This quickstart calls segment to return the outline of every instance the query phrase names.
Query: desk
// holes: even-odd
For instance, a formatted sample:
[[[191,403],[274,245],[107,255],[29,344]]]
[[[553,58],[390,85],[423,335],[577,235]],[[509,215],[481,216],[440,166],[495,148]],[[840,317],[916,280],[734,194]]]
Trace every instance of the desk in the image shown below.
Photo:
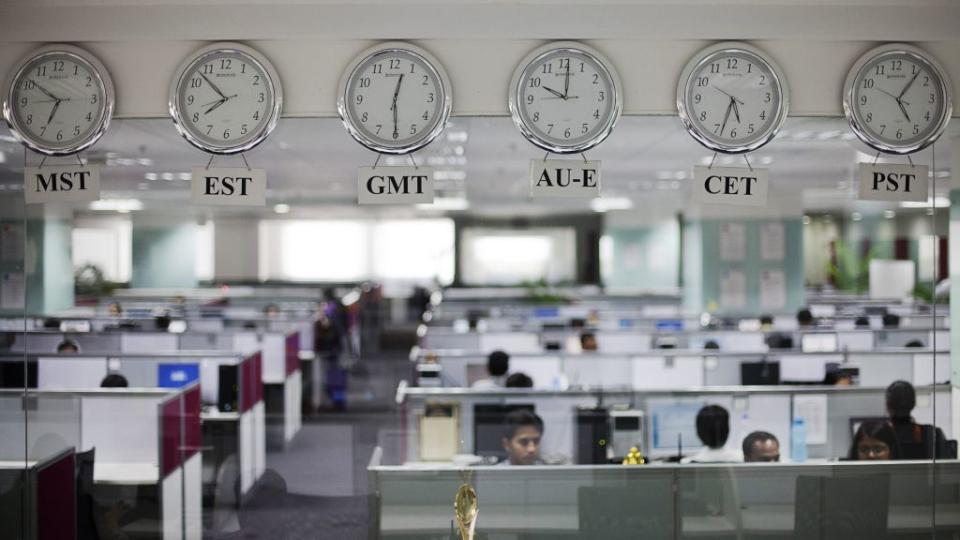
[[[158,464],[152,463],[106,463],[95,461],[94,468],[94,482],[100,484],[123,485],[152,485],[158,482],[160,476]]]

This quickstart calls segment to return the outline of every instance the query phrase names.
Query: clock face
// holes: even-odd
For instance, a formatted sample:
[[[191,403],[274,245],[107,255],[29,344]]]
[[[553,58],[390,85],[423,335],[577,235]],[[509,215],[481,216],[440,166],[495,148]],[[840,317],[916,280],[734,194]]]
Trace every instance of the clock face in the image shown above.
[[[847,79],[844,106],[845,112],[853,130],[864,142],[878,150],[894,153],[907,153],[919,150],[930,144],[943,132],[949,119],[951,104],[950,93],[941,71],[934,62],[914,48],[903,45],[893,45],[869,52],[856,64]]]
[[[101,63],[84,51],[71,47],[60,47],[36,55],[22,64],[11,81],[4,104],[4,115],[13,132],[31,149],[49,155],[63,155],[77,152],[93,144],[105,131],[113,110],[114,94],[111,80]]]
[[[739,153],[754,150],[770,141],[785,119],[788,100],[783,76],[779,69],[756,50],[743,44],[720,44],[698,54],[685,69],[678,87],[678,108],[685,127],[703,145],[713,150],[728,153]]]
[[[282,99],[278,77],[266,59],[251,49],[234,44],[220,44],[203,50],[182,67],[171,97],[171,113],[182,135],[195,146],[212,153],[229,154],[248,150],[263,141],[275,127],[279,117]]]
[[[363,54],[342,82],[338,109],[347,129],[357,141],[374,151],[397,154],[412,152],[430,143],[443,129],[450,112],[449,82],[439,65],[424,52],[404,43],[402,47],[384,46],[372,53]]]
[[[550,45],[535,51],[522,62],[511,83],[510,107],[515,123],[524,135],[537,146],[554,153],[569,153],[582,152],[601,143],[612,130],[620,114],[619,78],[599,54],[579,44],[572,43],[567,46]]]

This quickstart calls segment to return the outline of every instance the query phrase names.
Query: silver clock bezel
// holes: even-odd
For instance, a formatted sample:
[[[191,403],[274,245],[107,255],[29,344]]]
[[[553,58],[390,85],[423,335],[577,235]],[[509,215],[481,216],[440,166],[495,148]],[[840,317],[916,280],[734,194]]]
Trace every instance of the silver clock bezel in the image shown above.
[[[2,107],[2,114],[14,137],[22,144],[33,151],[50,156],[72,155],[88,148],[98,141],[108,129],[115,108],[116,96],[112,79],[105,65],[93,54],[76,46],[63,44],[49,44],[34,50],[20,60],[7,81]],[[23,130],[13,110],[15,88],[28,65],[41,58],[50,56],[66,56],[78,63],[84,64],[97,79],[99,86],[103,91],[102,104],[99,108],[99,119],[93,130],[86,137],[75,143],[64,146],[51,146],[45,141],[35,139],[27,130]]]
[[[401,155],[414,152],[428,145],[436,139],[446,127],[452,108],[452,86],[448,75],[442,64],[430,53],[421,47],[405,42],[391,41],[378,44],[365,50],[353,59],[341,76],[338,89],[337,110],[345,129],[358,143],[372,151],[387,154]],[[357,74],[358,69],[370,59],[377,56],[385,56],[398,53],[407,54],[415,57],[423,63],[435,78],[439,86],[438,90],[442,95],[442,104],[434,127],[409,142],[395,145],[385,144],[380,140],[370,137],[359,127],[348,106],[350,83]]]
[[[519,63],[515,69],[508,87],[508,105],[514,124],[525,138],[537,147],[555,154],[574,154],[584,152],[595,147],[606,139],[612,132],[622,113],[622,83],[618,72],[611,62],[599,51],[585,44],[574,41],[558,41],[545,44],[528,53]],[[523,106],[521,94],[525,74],[530,67],[545,58],[559,52],[564,52],[586,56],[598,65],[610,83],[613,102],[609,115],[601,129],[591,138],[573,145],[562,145],[543,138],[532,128],[526,124],[520,110]]]
[[[944,133],[952,114],[952,87],[946,71],[936,59],[926,51],[918,47],[902,43],[891,43],[872,48],[859,57],[848,72],[843,87],[843,110],[849,126],[858,139],[873,149],[884,153],[902,155],[918,152],[936,141]],[[861,73],[866,65],[873,62],[877,57],[898,55],[909,56],[919,63],[923,64],[937,76],[942,94],[943,104],[940,117],[935,128],[929,135],[914,143],[900,145],[883,140],[870,133],[861,123],[854,96],[856,88],[859,83]]]
[[[277,126],[282,109],[283,97],[282,83],[274,66],[262,53],[248,46],[234,42],[218,42],[203,47],[191,54],[180,63],[171,82],[168,97],[168,111],[179,134],[192,145],[205,152],[217,155],[231,155],[249,151],[264,141]],[[192,133],[187,122],[183,120],[179,97],[188,69],[207,58],[223,54],[230,54],[243,56],[251,63],[259,67],[265,75],[271,91],[273,102],[269,112],[270,117],[251,138],[241,144],[227,144],[223,145],[210,143]]]
[[[699,51],[689,60],[682,71],[678,81],[676,99],[678,114],[684,126],[693,138],[708,149],[725,154],[740,154],[756,150],[770,142],[780,130],[788,115],[790,97],[789,90],[784,73],[777,62],[763,50],[744,42],[730,41],[713,44]],[[751,142],[744,144],[728,144],[715,141],[701,131],[691,117],[686,101],[687,92],[693,76],[702,66],[711,62],[716,58],[731,54],[739,54],[751,57],[758,63],[766,65],[780,94],[780,103],[775,117],[765,132],[761,134]]]

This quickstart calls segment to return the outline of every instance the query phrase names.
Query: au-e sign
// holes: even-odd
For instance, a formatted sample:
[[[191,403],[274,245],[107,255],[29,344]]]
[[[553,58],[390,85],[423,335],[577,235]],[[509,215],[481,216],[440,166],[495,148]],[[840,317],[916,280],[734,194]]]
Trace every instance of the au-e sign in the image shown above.
[[[859,198],[863,200],[896,201],[912,201],[925,202],[928,197],[928,169],[927,165],[891,164],[881,164],[859,163]]]
[[[571,197],[594,198],[600,195],[600,173],[601,161],[595,161],[568,159],[530,160],[530,192],[532,197]]]
[[[86,202],[98,200],[100,196],[100,170],[99,165],[93,164],[82,165],[77,164],[62,166],[24,167],[24,190],[26,203],[31,204],[58,202]]]
[[[266,190],[266,174],[264,169],[230,168],[215,168],[193,167],[191,182],[191,202],[201,205],[244,206],[264,206],[266,202],[265,196]]]
[[[358,203],[362,205],[379,205],[432,203],[434,199],[433,169],[426,167],[413,167],[379,166],[377,167],[363,167],[359,168],[357,180],[358,196]]]
[[[696,166],[694,170],[694,178],[692,188],[692,200],[699,203],[750,206],[766,206],[768,198],[769,177],[767,169],[753,168],[712,167]]]

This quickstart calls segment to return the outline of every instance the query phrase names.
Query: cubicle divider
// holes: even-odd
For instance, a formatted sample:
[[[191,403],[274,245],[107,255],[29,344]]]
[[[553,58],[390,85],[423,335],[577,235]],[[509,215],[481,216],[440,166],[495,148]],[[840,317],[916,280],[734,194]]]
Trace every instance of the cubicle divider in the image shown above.
[[[600,353],[569,354],[559,351],[532,353],[511,353],[510,372],[522,372],[531,377],[536,388],[552,389],[577,388],[615,388],[630,387],[639,391],[675,387],[679,381],[688,386],[724,386],[792,383],[821,383],[830,369],[856,370],[858,384],[865,386],[885,386],[896,380],[905,380],[917,386],[950,382],[950,351],[939,347],[934,349],[905,348],[868,351],[822,352],[776,351],[757,353],[667,349],[630,354]],[[486,377],[487,355],[476,351],[415,350],[411,358],[418,363],[428,358],[442,365],[442,382],[446,387],[467,387],[476,379]]]
[[[454,520],[454,498],[460,485],[467,480],[477,493],[476,537],[567,538],[591,539],[662,538],[776,538],[820,539],[847,538],[953,538],[960,534],[960,463],[953,460],[942,462],[846,462],[826,464],[772,464],[616,466],[533,466],[456,468],[440,466],[412,467],[373,465],[368,469],[372,495],[369,538],[445,538]]]
[[[0,538],[31,540],[56,540],[80,538],[77,525],[77,490],[75,486],[76,456],[73,446],[52,453],[39,459],[8,459],[0,456]]]
[[[74,390],[0,390],[0,425],[5,426],[5,436],[0,439],[0,460],[18,460],[22,463],[43,459],[63,448],[72,447],[84,452],[93,450],[92,481],[101,506],[120,508],[118,497],[136,510],[128,520],[118,521],[119,533],[135,536],[168,539],[197,539],[201,537],[201,470],[202,466],[200,425],[201,391],[197,382],[179,389],[118,388]],[[63,514],[59,507],[54,513],[38,516],[39,521],[58,520]],[[127,485],[135,487],[133,501],[124,499]],[[26,433],[8,433],[17,429]],[[73,469],[69,479],[73,486]]]
[[[445,449],[449,459],[454,454],[485,454],[499,448],[502,425],[489,417],[487,409],[521,407],[532,408],[544,421],[540,453],[550,463],[569,463],[577,459],[578,411],[621,408],[638,411],[642,416],[641,434],[629,443],[639,445],[645,455],[660,458],[691,454],[702,448],[695,427],[697,412],[704,404],[718,404],[730,411],[730,433],[725,448],[739,453],[742,439],[750,432],[760,430],[772,433],[779,439],[782,449],[790,448],[792,420],[800,416],[805,419],[807,455],[812,459],[834,459],[848,454],[857,421],[885,416],[884,387],[822,387],[796,386],[754,387],[732,386],[635,391],[631,389],[607,389],[558,391],[514,388],[494,390],[454,388],[411,388],[401,383],[396,396],[402,412],[401,441],[397,461],[404,463],[436,460],[437,449]],[[939,425],[949,440],[955,436],[952,430],[951,390],[949,385],[917,386],[917,405],[913,412],[916,422]],[[440,409],[452,420],[438,429],[432,420]],[[618,444],[614,433],[612,444]]]

